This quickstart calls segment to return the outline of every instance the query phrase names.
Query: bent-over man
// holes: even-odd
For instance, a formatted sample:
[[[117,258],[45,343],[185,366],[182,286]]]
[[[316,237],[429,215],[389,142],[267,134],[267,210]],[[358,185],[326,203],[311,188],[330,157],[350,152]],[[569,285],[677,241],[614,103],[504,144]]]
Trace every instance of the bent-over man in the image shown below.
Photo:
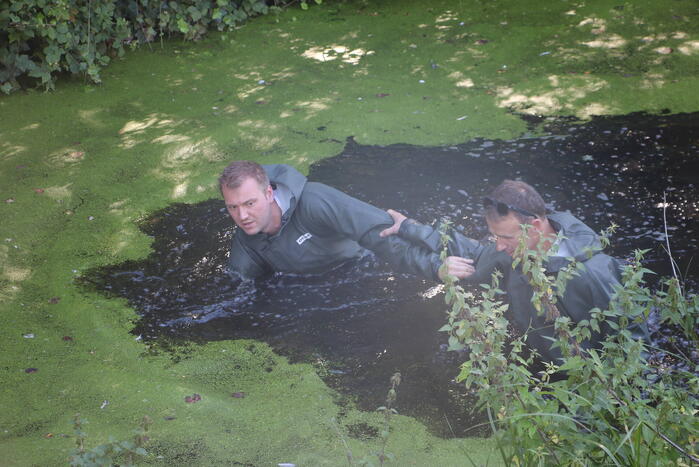
[[[393,224],[392,218],[384,211],[321,183],[307,181],[305,176],[290,166],[281,164],[262,166],[252,161],[235,161],[225,169],[219,179],[220,188],[228,211],[238,228],[233,238],[229,261],[229,270],[247,279],[258,277],[271,272],[320,273],[331,269],[347,261],[365,255],[368,248],[398,269],[417,274],[432,280],[438,280],[437,273],[440,263],[439,255],[420,246],[414,246],[398,236],[380,237],[380,232]]]
[[[539,244],[544,252],[556,247],[545,262],[546,274],[554,275],[570,262],[570,257],[583,264],[584,268],[568,282],[563,296],[558,298],[556,306],[561,315],[569,317],[574,324],[589,319],[592,308],[607,309],[615,287],[619,283],[621,267],[618,260],[603,253],[599,236],[579,219],[566,212],[547,212],[544,200],[532,186],[520,181],[504,180],[484,201],[484,213],[493,242],[484,245],[454,231],[449,249],[449,255],[441,274],[447,273],[476,284],[489,283],[491,274],[496,267],[504,274],[500,285],[506,293],[510,321],[520,333],[528,332],[527,343],[539,353],[545,362],[560,359],[560,350],[550,348],[554,334],[553,323],[537,312],[532,303],[533,289],[519,266],[513,269],[512,260],[522,235],[528,251],[536,251]],[[437,229],[411,221],[407,222],[405,215],[388,210],[396,223],[381,235],[397,234],[414,244],[419,244],[436,253],[440,250],[440,234]],[[591,339],[583,343],[584,348],[597,347],[610,329],[603,326],[600,333],[593,332]],[[642,339],[643,333],[639,325],[633,333]],[[522,226],[528,226],[525,232]]]

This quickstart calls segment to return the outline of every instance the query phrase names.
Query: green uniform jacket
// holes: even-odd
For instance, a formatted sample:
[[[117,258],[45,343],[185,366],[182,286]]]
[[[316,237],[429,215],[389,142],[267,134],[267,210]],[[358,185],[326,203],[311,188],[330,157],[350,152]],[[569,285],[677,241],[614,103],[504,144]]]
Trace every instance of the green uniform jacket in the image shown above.
[[[321,183],[307,182],[306,177],[289,165],[265,165],[265,169],[273,187],[284,186],[292,193],[289,209],[282,215],[282,225],[280,231],[273,235],[264,234],[248,235],[239,229],[235,232],[229,259],[229,270],[247,279],[253,278],[276,271],[294,273],[319,273],[329,270],[350,259],[363,256],[368,248],[398,269],[436,280],[436,273],[440,263],[438,254],[419,246],[414,246],[397,236],[379,237],[380,231],[393,225],[392,219],[386,212]]]
[[[575,323],[589,319],[591,309],[598,308],[605,311],[620,279],[620,264],[617,259],[602,253],[598,235],[586,225],[569,213],[555,212],[547,217],[557,232],[561,232],[564,238],[561,245],[586,267],[569,281],[563,297],[559,297],[557,306],[562,316],[567,316]],[[517,267],[513,270],[511,256],[496,250],[494,244],[483,244],[454,232],[449,250],[450,255],[474,259],[476,273],[467,280],[473,284],[490,283],[493,270],[497,268],[504,274],[500,285],[506,293],[509,306],[509,319],[520,333],[528,332],[527,343],[539,352],[544,361],[556,361],[561,357],[559,349],[550,349],[554,331],[552,323],[546,323],[544,316],[539,315],[531,302],[533,291],[527,280]],[[435,252],[440,250],[440,232],[432,227],[410,222],[403,222],[399,233],[401,237]],[[551,256],[546,263],[546,273],[555,274],[570,261],[563,257]],[[600,341],[609,330],[602,327],[602,334],[594,333],[590,341],[583,344],[586,348],[599,346]],[[595,253],[591,256],[587,255],[590,250]]]

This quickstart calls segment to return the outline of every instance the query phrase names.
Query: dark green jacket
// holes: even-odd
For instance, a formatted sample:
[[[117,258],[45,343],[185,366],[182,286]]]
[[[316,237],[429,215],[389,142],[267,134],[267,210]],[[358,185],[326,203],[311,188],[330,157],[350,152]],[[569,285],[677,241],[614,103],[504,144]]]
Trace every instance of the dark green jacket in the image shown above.
[[[229,270],[247,279],[278,271],[294,273],[319,273],[329,270],[350,259],[365,255],[368,248],[398,269],[420,275],[435,280],[440,261],[438,255],[427,249],[412,245],[397,236],[379,238],[379,232],[393,224],[391,217],[384,211],[321,183],[308,182],[302,174],[289,165],[266,165],[265,169],[274,187],[285,186],[293,195],[288,210],[282,215],[282,227],[276,235],[263,234],[248,235],[238,228],[233,238],[229,261]]]
[[[608,309],[609,302],[620,279],[620,265],[617,259],[602,253],[598,235],[582,222],[569,213],[555,212],[547,217],[555,229],[564,236],[563,245],[580,262],[585,266],[579,275],[573,277],[568,283],[563,297],[559,297],[557,306],[562,316],[568,316],[575,323],[589,319],[591,308]],[[506,293],[509,306],[509,319],[520,333],[528,332],[527,343],[538,351],[545,362],[560,359],[560,351],[550,348],[554,331],[551,323],[545,322],[545,317],[538,314],[531,302],[533,291],[527,280],[518,268],[513,269],[511,257],[503,252],[496,251],[494,244],[483,244],[454,232],[449,250],[450,255],[474,259],[476,273],[467,280],[473,284],[490,283],[491,274],[496,267],[504,274],[500,285]],[[440,250],[439,232],[431,227],[410,222],[403,222],[399,233],[401,237],[435,252]],[[553,256],[546,262],[546,273],[555,274],[570,261],[566,258]],[[584,347],[597,347],[603,335],[593,333],[592,339]],[[590,258],[587,253],[588,249],[595,252]],[[602,328],[602,334],[606,334],[609,330]]]

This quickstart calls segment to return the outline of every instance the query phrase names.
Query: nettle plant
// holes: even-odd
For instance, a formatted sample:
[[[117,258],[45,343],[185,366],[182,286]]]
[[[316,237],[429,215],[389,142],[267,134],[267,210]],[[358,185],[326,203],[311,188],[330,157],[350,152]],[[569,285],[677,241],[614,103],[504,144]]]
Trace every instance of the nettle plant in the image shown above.
[[[643,251],[636,251],[634,260],[623,269],[622,280],[606,310],[592,309],[589,320],[574,323],[558,311],[557,301],[564,294],[566,282],[584,268],[583,264],[572,261],[554,277],[547,276],[544,266],[549,254],[538,245],[537,251],[528,251],[523,241],[515,253],[513,265],[531,284],[533,306],[554,323],[555,335],[553,345],[559,347],[563,356],[559,363],[544,362],[542,371],[534,372],[535,351],[525,351],[527,335],[513,338],[508,331],[507,310],[499,284],[502,274],[494,271],[491,284],[483,284],[478,292],[467,292],[451,277],[447,278],[445,299],[448,306],[448,322],[441,330],[449,333],[449,349],[468,351],[457,380],[478,394],[479,406],[485,408],[501,457],[506,465],[612,465],[623,466],[672,465],[686,466],[698,463],[699,366],[681,349],[659,351],[634,338],[630,328],[653,313],[661,326],[671,327],[689,341],[689,349],[697,349],[697,315],[699,300],[695,294],[685,294],[677,278],[664,279],[653,291],[646,284],[643,277],[650,272],[642,266]],[[582,342],[603,326],[611,330],[598,349],[584,349]],[[442,230],[443,261],[449,239],[447,222]],[[647,360],[648,351],[665,356],[659,361]],[[606,244],[611,230],[601,236]],[[668,361],[682,364],[669,366]]]

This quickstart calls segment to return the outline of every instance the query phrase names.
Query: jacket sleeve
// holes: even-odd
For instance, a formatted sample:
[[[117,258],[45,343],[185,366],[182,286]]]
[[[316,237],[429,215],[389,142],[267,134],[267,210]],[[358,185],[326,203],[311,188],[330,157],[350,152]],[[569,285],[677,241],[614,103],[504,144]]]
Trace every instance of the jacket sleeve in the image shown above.
[[[334,235],[338,234],[358,242],[361,246],[370,250],[398,269],[422,276],[431,280],[438,281],[438,270],[441,263],[438,254],[420,244],[414,244],[398,236],[380,237],[379,233],[384,229],[393,225],[393,220],[385,211],[348,195],[331,187],[318,183],[308,182],[304,191],[301,208],[304,212],[304,218],[309,220],[316,232],[326,235]]]
[[[273,270],[251,249],[245,246],[240,240],[237,234],[233,236],[228,263],[228,272],[239,277],[244,280],[253,279],[269,273]]]
[[[491,283],[491,276],[494,270],[498,269],[504,272],[511,268],[511,258],[505,253],[497,251],[494,245],[485,245],[456,231],[451,230],[448,251],[449,256],[457,256],[474,260],[475,272],[463,281],[474,284]],[[412,220],[407,220],[400,226],[399,235],[411,243],[423,246],[438,254],[442,248],[440,238],[441,236],[439,230],[427,225],[420,224]]]

